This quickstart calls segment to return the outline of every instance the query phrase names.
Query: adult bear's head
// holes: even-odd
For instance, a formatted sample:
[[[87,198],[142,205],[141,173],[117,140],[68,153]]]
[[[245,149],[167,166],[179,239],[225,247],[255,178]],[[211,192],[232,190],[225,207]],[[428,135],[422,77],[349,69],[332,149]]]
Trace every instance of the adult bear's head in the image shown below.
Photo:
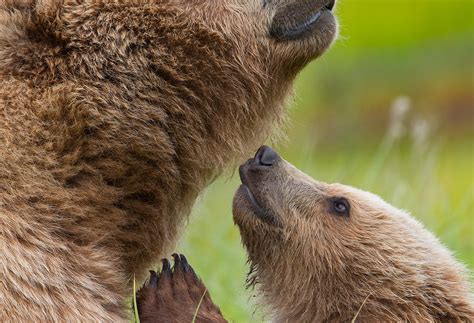
[[[238,42],[238,46],[248,53],[257,54],[261,60],[268,68],[268,72],[275,78],[281,72],[286,78],[294,75],[310,61],[323,53],[331,44],[337,33],[337,22],[332,14],[335,4],[335,0],[230,0],[222,1],[202,0],[194,1],[180,0],[179,6],[186,8],[192,16],[201,16],[209,27]]]
[[[211,117],[207,128],[222,140],[211,149],[222,152],[222,142],[231,150],[247,151],[258,145],[275,129],[275,125],[284,119],[285,99],[289,96],[294,79],[304,66],[327,50],[337,35],[337,23],[332,13],[336,0],[225,0],[221,1],[205,0],[173,0],[177,12],[181,12],[181,22],[186,25],[192,21],[192,29],[200,25],[200,30],[194,32],[193,41],[200,45],[192,44],[192,50],[200,61],[196,73],[203,83],[204,89],[208,89],[212,107],[204,114]],[[218,130],[219,125],[215,113],[217,107],[227,118],[220,123],[223,127]],[[228,154],[223,153],[219,156],[226,158]],[[183,37],[190,41],[184,33]]]
[[[126,106],[130,119],[126,124],[134,134],[140,132],[154,137],[167,135],[172,153],[181,156],[177,162],[194,161],[193,165],[186,164],[187,171],[224,166],[236,152],[247,152],[256,148],[284,118],[283,107],[296,74],[310,61],[323,53],[331,44],[337,33],[337,23],[331,12],[336,0],[101,0],[7,0],[0,8],[0,24],[8,26],[0,37],[0,75],[14,75],[48,88],[57,83],[72,81],[98,93],[80,94],[91,100],[97,95],[101,100],[92,104],[107,105],[116,115],[118,105]],[[104,124],[109,114],[96,117]],[[145,126],[139,120],[148,121]]]

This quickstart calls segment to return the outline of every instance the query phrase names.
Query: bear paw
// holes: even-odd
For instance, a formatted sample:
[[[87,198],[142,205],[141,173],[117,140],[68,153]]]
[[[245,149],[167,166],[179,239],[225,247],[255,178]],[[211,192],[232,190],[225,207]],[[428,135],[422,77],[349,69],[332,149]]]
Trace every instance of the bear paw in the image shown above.
[[[150,271],[150,276],[136,295],[139,318],[141,323],[156,322],[168,322],[172,323],[191,322],[207,323],[216,322],[220,323],[227,322],[223,317],[220,310],[212,301],[208,291],[202,281],[199,279],[194,270],[189,264],[184,255],[173,254],[174,264],[172,269],[168,259],[162,259],[162,268],[161,272]]]

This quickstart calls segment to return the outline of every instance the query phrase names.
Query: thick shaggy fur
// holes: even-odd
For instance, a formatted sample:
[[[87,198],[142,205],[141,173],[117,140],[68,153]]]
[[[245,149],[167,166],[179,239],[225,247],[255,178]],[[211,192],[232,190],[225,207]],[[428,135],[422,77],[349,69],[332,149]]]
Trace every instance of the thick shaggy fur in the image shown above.
[[[374,195],[348,186],[318,182],[297,170],[279,157],[269,167],[268,156],[263,167],[258,155],[240,168],[243,184],[234,198],[234,219],[241,231],[243,243],[247,249],[252,268],[248,284],[257,286],[259,292],[276,322],[349,322],[356,318],[358,322],[470,322],[474,321],[474,307],[467,277],[467,271],[437,239],[417,221],[406,213],[392,207]],[[335,202],[340,203],[341,198],[348,202],[347,212],[339,213],[335,211]]]
[[[267,137],[272,127],[284,119],[283,106],[294,77],[303,66],[327,48],[333,37],[336,26],[328,25],[312,37],[289,43],[272,41],[268,36],[268,26],[277,0],[263,8],[260,0],[193,1],[183,0],[130,1],[84,0],[0,0],[0,261],[1,265],[0,294],[0,321],[91,320],[106,321],[126,318],[123,301],[130,291],[130,281],[134,274],[139,280],[149,266],[172,248],[199,192],[229,164]]]

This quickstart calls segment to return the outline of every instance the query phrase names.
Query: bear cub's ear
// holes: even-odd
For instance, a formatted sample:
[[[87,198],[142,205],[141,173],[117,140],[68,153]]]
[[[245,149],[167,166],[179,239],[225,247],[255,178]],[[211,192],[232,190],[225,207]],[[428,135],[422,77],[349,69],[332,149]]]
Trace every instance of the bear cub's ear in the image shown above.
[[[136,295],[139,318],[141,323],[158,322],[192,322],[195,317],[195,322],[208,323],[214,322],[219,323],[227,322],[223,317],[220,310],[212,301],[208,291],[189,264],[184,255],[173,254],[174,264],[172,269],[168,259],[163,259],[161,272],[150,271],[150,276]]]

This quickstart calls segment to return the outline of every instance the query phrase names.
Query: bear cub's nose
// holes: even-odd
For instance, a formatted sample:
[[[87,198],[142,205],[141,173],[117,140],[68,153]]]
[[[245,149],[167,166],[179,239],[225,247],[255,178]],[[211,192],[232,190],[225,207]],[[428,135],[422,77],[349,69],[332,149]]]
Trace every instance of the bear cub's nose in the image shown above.
[[[254,160],[257,165],[264,166],[271,166],[279,159],[279,155],[271,148],[267,146],[261,146],[258,150],[255,156]]]

